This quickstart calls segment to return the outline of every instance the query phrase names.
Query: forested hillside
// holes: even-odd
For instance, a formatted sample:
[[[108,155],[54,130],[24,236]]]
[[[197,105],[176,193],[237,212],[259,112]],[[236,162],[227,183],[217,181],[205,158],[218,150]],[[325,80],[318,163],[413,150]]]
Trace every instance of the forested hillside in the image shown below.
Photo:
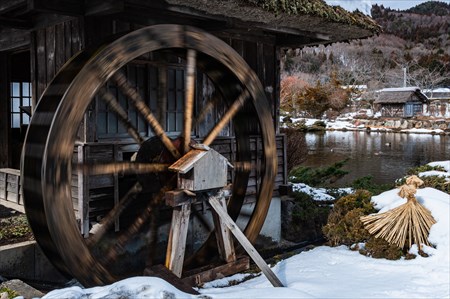
[[[337,85],[367,85],[369,91],[387,87],[413,86],[418,86],[423,89],[429,89],[450,86],[450,5],[443,2],[429,1],[405,11],[392,10],[375,4],[372,8],[371,13],[376,22],[382,26],[384,32],[378,36],[348,43],[339,43],[327,46],[314,47],[285,51],[282,76],[290,80],[282,82],[282,98],[289,85],[300,85],[312,88],[327,88],[332,90]],[[306,93],[296,92],[302,97]],[[333,98],[334,103],[340,99]],[[347,98],[341,94],[341,99]]]

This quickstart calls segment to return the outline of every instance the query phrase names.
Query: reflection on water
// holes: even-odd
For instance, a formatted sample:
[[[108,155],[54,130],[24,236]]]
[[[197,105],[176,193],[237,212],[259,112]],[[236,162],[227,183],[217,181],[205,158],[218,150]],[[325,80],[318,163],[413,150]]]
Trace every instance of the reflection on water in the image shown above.
[[[308,159],[301,165],[315,167],[328,165],[349,158],[347,165],[343,168],[351,172],[339,181],[339,185],[351,182],[356,178],[371,175],[376,183],[391,183],[396,179],[405,175],[408,169],[434,161],[450,160],[450,136],[446,136],[422,134],[411,134],[351,131],[344,132],[334,131],[329,131],[324,133],[309,133],[305,135],[308,148]]]

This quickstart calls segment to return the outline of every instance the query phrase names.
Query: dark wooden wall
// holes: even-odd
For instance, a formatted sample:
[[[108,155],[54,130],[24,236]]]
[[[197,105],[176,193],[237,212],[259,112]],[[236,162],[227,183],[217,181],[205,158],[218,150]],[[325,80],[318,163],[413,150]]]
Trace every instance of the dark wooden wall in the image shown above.
[[[34,31],[31,35],[31,43],[30,47],[31,57],[31,75],[33,86],[33,100],[36,102],[42,94],[46,87],[61,67],[75,54],[83,48],[83,23],[82,19],[74,19],[69,21]]]
[[[5,52],[0,52],[0,168],[5,168],[10,166],[11,157],[10,144],[10,117],[9,84],[9,63],[8,54]]]
[[[94,44],[97,44],[108,37],[140,28],[140,25],[118,20],[114,20],[110,18],[99,17],[95,18],[82,18],[76,19],[35,31],[31,34],[31,71],[33,86],[33,99],[38,99],[50,81],[66,61],[80,50]],[[275,43],[275,37],[267,36],[254,36],[221,32],[216,34],[235,49],[247,62],[252,69],[256,72],[262,83],[271,105],[275,128],[278,134],[279,96],[279,53]]]

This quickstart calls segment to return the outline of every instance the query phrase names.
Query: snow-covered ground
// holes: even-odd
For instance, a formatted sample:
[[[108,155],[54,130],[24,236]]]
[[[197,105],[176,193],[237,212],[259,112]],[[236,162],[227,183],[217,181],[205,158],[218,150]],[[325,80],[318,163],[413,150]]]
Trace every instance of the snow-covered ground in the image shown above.
[[[85,289],[78,287],[73,287],[50,292],[44,298],[174,298],[450,298],[450,221],[450,195],[432,188],[418,189],[416,196],[419,202],[430,210],[437,223],[432,226],[428,239],[435,247],[424,246],[424,251],[431,255],[426,258],[419,256],[412,260],[402,260],[392,261],[364,256],[343,246],[334,248],[325,246],[321,246],[309,251],[301,253],[278,263],[272,269],[286,287],[282,288],[273,288],[265,276],[261,275],[236,285],[227,287],[230,281],[241,281],[247,275],[241,274],[207,283],[199,291],[202,295],[196,296],[184,293],[159,278],[147,277],[137,277],[124,280],[108,286]],[[405,203],[405,199],[400,198],[397,194],[398,190],[391,190],[371,198],[381,213]],[[439,165],[445,167],[447,176],[450,172],[450,160],[430,163],[434,166]],[[413,245],[412,252],[417,252],[417,247]]]
[[[363,121],[359,121],[355,119],[356,113],[349,113],[339,117],[334,120],[324,120],[309,118],[291,118],[293,123],[298,123],[303,122],[307,127],[311,127],[315,122],[319,121],[323,121],[326,125],[326,130],[340,130],[355,131],[366,130],[367,126]],[[444,130],[440,129],[422,128],[412,128],[408,129],[404,129],[398,130],[403,133],[420,134],[445,134]],[[394,130],[390,127],[376,126],[371,126],[370,129],[373,132],[389,132]],[[366,115],[371,116],[372,112],[370,110],[366,110]],[[284,117],[280,117],[280,121],[283,127],[284,126],[283,121]]]

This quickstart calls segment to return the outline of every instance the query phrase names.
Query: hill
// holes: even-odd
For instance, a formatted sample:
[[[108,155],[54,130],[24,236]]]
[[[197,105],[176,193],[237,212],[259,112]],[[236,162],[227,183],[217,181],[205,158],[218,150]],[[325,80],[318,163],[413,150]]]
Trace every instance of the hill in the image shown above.
[[[394,87],[403,86],[405,79],[408,86],[418,86],[425,89],[438,87],[450,86],[450,79],[448,75],[450,71],[450,5],[443,2],[429,1],[405,11],[394,10],[373,4],[371,12],[375,21],[383,27],[383,33],[378,36],[349,43],[339,43],[326,46],[312,47],[287,51],[283,61],[283,75],[293,75],[313,85],[318,81],[323,82],[330,82],[337,79],[342,85],[367,85],[370,90],[386,87]]]

